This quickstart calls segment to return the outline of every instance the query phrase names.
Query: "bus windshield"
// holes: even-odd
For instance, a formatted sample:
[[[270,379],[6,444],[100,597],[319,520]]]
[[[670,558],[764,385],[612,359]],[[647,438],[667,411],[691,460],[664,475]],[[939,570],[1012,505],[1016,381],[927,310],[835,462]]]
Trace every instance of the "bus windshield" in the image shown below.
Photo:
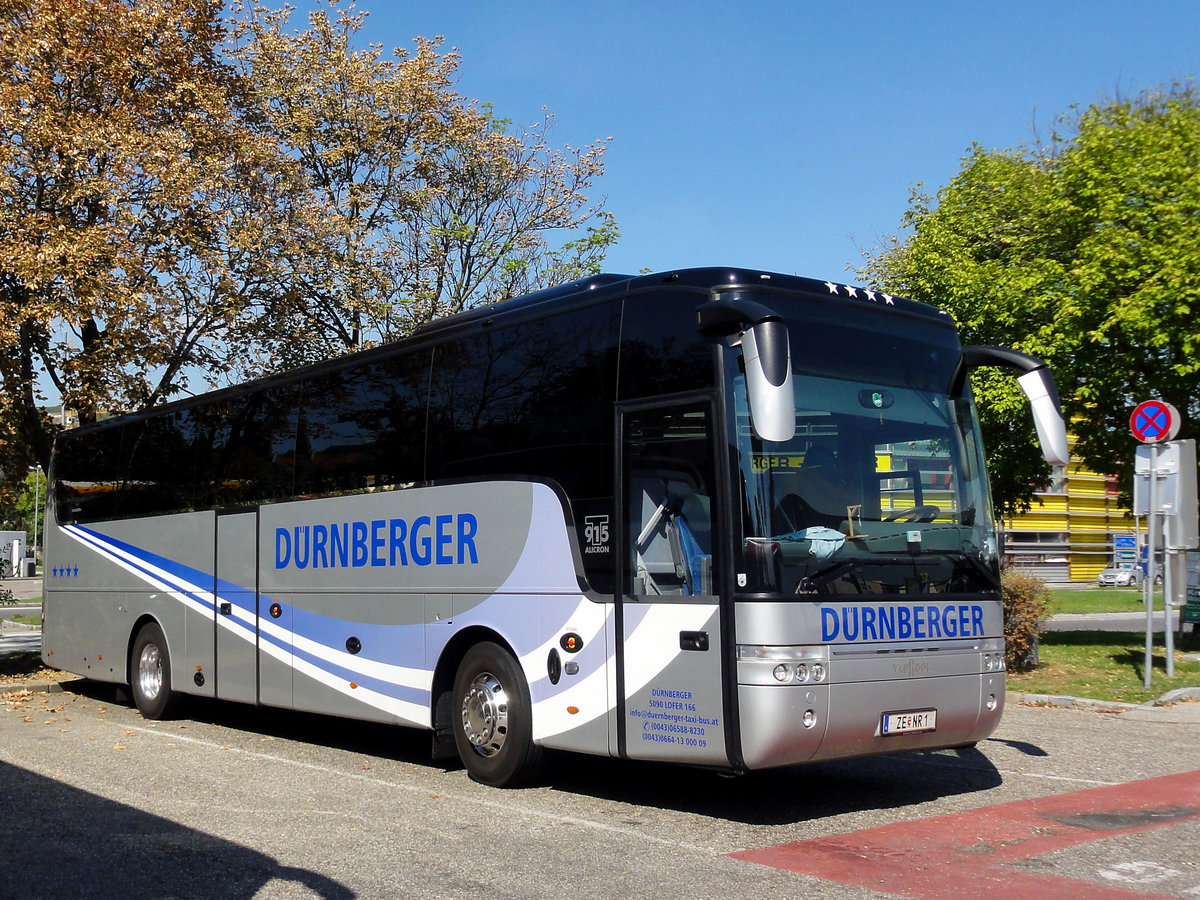
[[[890,595],[998,592],[995,530],[974,409],[970,398],[949,394],[957,352],[934,328],[911,322],[882,334],[843,323],[819,322],[820,347],[809,352],[798,338],[817,332],[813,322],[788,322],[792,336],[793,376],[797,419],[795,436],[783,443],[760,441],[751,427],[743,375],[735,360],[730,373],[734,436],[742,524],[736,580],[739,594],[853,594]]]

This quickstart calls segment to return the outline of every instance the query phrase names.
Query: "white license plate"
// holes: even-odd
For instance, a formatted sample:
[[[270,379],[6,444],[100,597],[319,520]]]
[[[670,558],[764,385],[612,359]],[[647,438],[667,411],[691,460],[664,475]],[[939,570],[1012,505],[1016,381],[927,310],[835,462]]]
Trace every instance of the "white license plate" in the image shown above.
[[[936,709],[902,712],[884,713],[882,717],[881,734],[885,736],[896,734],[932,731],[936,729]]]

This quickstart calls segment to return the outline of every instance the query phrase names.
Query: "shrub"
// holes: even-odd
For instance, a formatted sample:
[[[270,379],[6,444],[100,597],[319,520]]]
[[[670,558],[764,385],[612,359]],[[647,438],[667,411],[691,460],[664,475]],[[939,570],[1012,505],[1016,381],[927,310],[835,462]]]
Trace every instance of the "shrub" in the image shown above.
[[[1049,614],[1050,591],[1042,579],[1010,569],[1002,572],[1002,585],[1007,664],[1010,670],[1020,672],[1036,668],[1038,661],[1038,637]]]

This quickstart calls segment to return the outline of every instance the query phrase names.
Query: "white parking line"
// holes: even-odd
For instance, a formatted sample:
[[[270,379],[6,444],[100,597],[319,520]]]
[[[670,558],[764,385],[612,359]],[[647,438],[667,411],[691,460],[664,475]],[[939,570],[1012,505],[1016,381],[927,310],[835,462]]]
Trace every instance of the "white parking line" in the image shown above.
[[[217,742],[143,727],[136,730],[138,734],[199,745],[227,752],[232,752],[268,762],[285,764],[330,775],[338,779],[349,779],[429,797],[430,789],[386,780],[313,763],[299,761],[257,751],[233,747]],[[617,834],[639,841],[647,841],[694,852],[720,856],[720,852],[712,848],[660,837],[648,832],[580,818],[526,808],[520,810],[527,815],[564,825],[571,825],[591,830]],[[479,797],[453,794],[440,788],[436,791],[444,799],[466,803],[474,807],[488,807],[509,815],[515,810],[511,803],[494,801]]]

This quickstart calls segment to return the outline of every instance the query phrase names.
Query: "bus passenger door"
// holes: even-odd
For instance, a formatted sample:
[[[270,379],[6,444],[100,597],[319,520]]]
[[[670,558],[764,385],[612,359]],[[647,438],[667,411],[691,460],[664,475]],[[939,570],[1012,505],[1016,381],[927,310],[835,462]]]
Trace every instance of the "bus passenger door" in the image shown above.
[[[722,662],[722,636],[714,551],[719,545],[719,522],[712,406],[706,399],[666,406],[625,408],[618,413],[621,442],[621,549],[618,621],[618,746],[622,756],[720,765],[726,763]]]
[[[216,694],[219,698],[253,703],[257,701],[257,547],[258,513],[217,515],[216,558],[216,588],[214,599],[216,663]]]

